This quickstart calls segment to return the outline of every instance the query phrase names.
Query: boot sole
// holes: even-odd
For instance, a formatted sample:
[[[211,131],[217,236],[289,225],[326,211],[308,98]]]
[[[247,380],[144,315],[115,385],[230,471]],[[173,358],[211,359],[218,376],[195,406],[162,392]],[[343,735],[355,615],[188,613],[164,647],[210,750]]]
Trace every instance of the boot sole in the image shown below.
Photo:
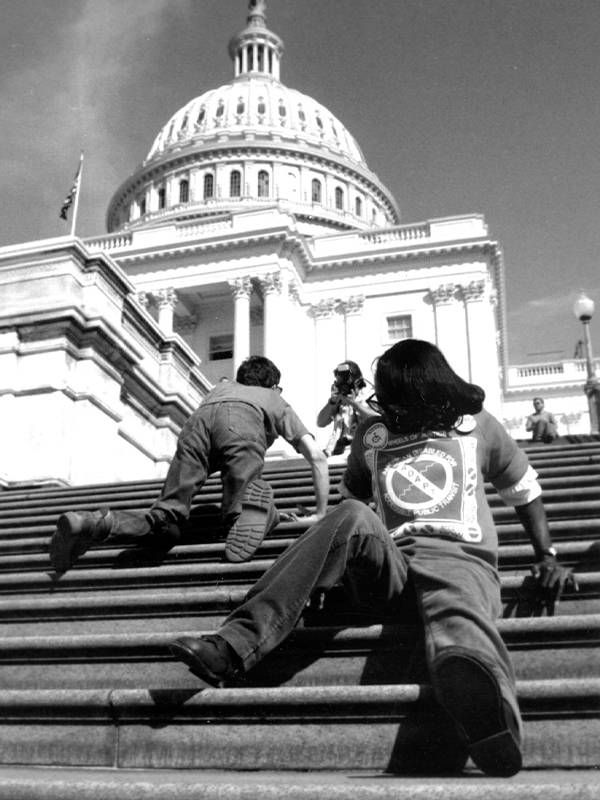
[[[436,679],[441,693],[440,702],[463,732],[466,737],[471,758],[478,768],[489,776],[508,777],[518,773],[522,766],[522,761],[517,724],[511,711],[507,709],[496,680],[486,667],[474,660],[461,656],[450,656],[436,669]]]
[[[249,560],[255,553],[262,543],[266,535],[278,523],[278,516],[273,504],[273,490],[266,482],[261,485],[254,481],[247,489],[244,497],[240,516],[232,526],[227,537],[225,547],[225,558],[231,562],[241,562]],[[273,520],[268,519],[272,516],[271,508],[275,512]]]

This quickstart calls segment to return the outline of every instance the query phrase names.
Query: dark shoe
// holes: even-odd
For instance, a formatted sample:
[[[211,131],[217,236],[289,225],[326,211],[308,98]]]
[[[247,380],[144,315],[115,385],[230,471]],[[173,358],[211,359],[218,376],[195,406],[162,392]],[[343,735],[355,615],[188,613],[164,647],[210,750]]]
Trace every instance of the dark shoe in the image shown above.
[[[273,503],[273,488],[263,480],[255,480],[248,487],[244,496],[241,514],[231,527],[228,533],[225,546],[225,558],[231,562],[242,562],[250,559],[259,547],[267,534],[279,523],[279,515]]]
[[[170,650],[176,658],[186,664],[191,671],[207,683],[220,689],[226,682],[235,678],[242,670],[241,661],[231,646],[218,634],[197,637],[183,637],[170,644]]]
[[[519,726],[512,710],[502,696],[496,679],[482,663],[465,656],[448,656],[435,669],[440,701],[465,736],[472,760],[486,775],[508,777],[518,773],[522,766]]]
[[[57,521],[57,528],[50,541],[50,561],[56,573],[63,573],[70,569],[77,559],[87,551],[89,547],[104,540],[112,532],[113,520],[110,510],[105,509],[92,512],[68,512],[60,516]]]

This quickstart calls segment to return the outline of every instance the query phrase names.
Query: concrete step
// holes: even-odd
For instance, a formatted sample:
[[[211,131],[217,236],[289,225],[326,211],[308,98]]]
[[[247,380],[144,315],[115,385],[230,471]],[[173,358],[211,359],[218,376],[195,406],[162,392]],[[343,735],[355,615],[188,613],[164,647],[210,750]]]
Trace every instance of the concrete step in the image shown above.
[[[143,566],[157,563],[157,556],[153,558],[151,552],[133,544],[116,547],[108,545],[92,548],[79,559],[75,566],[76,570],[103,567],[118,568]],[[12,542],[0,542],[0,573],[25,573],[50,569],[48,554],[48,539],[38,539],[36,548],[21,547]],[[600,567],[600,521],[591,532],[598,534],[599,538],[561,541],[559,525],[555,526],[554,540],[561,564],[591,569]],[[161,564],[197,564],[201,562],[211,562],[224,565],[224,543],[217,542],[180,544],[160,557]],[[535,559],[531,544],[501,544],[499,550],[499,568],[504,571],[517,569],[528,570]],[[255,555],[254,559],[268,559],[276,557],[298,537],[284,536],[292,532],[289,527],[280,527],[265,540]],[[32,545],[33,540],[25,542]]]
[[[396,775],[386,771],[361,770],[332,771],[320,770],[275,772],[271,771],[252,772],[234,770],[137,770],[129,769],[21,767],[0,767],[0,800],[438,800],[490,800],[597,800],[600,784],[600,775],[597,770],[549,770],[541,773],[537,770],[524,771],[509,779],[486,778],[472,769],[461,777],[443,777]]]
[[[428,686],[410,684],[348,687],[285,687],[253,689],[24,690],[0,690],[0,762],[72,766],[147,768],[298,770],[401,769],[420,756],[427,764],[435,754],[454,762],[457,747],[455,728],[440,711]],[[598,766],[598,738],[600,734],[600,679],[561,681],[527,681],[518,683],[518,696],[525,722],[524,762],[527,769],[585,769]]]
[[[11,595],[50,593],[56,597],[59,593],[84,592],[113,589],[127,589],[134,591],[147,587],[185,586],[191,584],[198,586],[211,586],[225,583],[230,586],[243,586],[248,589],[274,562],[274,558],[258,558],[244,563],[227,563],[208,561],[181,563],[174,561],[164,561],[161,555],[141,556],[133,567],[131,551],[125,551],[125,557],[120,561],[119,556],[111,566],[88,568],[85,562],[59,576],[52,571],[48,562],[47,571],[0,572],[0,598]],[[588,594],[595,597],[600,586],[600,578],[594,544],[591,549],[596,561],[583,560],[576,573],[581,595]],[[530,575],[529,567],[533,559],[523,559],[520,569],[514,566],[510,575],[503,573],[500,580],[506,600],[521,587],[524,579]],[[563,599],[576,601],[579,593],[566,593]],[[2,615],[2,604],[0,600],[0,620]]]
[[[128,632],[101,634],[77,633],[62,635],[25,636],[15,629],[14,635],[0,638],[0,685],[7,689],[37,688],[136,688],[140,686],[187,687],[198,683],[170,654],[169,643],[179,636],[209,633],[208,627],[193,628],[188,621],[162,621],[162,629],[156,632],[142,631],[132,622]],[[409,679],[417,641],[417,628],[389,623],[360,627],[303,627],[296,629],[286,641],[243,678],[242,686],[364,685],[400,683]],[[500,620],[499,629],[510,651],[517,676],[521,679],[550,679],[560,674],[561,679],[600,677],[600,615]]]
[[[17,593],[0,597],[0,633],[7,636],[16,624],[31,632],[38,632],[50,624],[64,632],[66,623],[88,620],[90,632],[105,630],[104,620],[113,620],[117,625],[119,620],[155,620],[161,617],[185,617],[193,620],[196,625],[203,619],[208,624],[216,624],[242,602],[252,583],[225,586],[220,580],[217,585],[158,586],[150,580],[150,586],[114,588],[109,592],[97,585],[92,591],[87,584],[84,570],[76,574],[81,580],[78,591],[72,591],[78,586],[71,584],[71,591],[49,591],[45,593]],[[600,577],[598,573],[577,573],[578,591],[565,591],[554,613],[559,616],[568,616],[572,614],[592,614],[600,612]],[[541,612],[528,609],[522,602],[519,606],[519,593],[523,588],[523,578],[509,575],[502,578],[502,592],[506,616],[530,616]],[[356,621],[356,614],[349,617]]]

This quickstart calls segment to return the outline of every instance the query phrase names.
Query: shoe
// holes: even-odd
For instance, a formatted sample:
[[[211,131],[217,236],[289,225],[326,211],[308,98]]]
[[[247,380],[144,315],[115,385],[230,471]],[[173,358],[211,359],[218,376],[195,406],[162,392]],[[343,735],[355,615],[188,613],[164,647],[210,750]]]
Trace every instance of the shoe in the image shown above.
[[[220,689],[227,682],[235,678],[243,670],[241,661],[231,646],[218,634],[195,637],[181,637],[170,644],[170,650],[176,658],[186,664],[191,671],[207,683]]]
[[[231,527],[226,538],[225,551],[225,558],[231,562],[241,562],[249,560],[259,547],[268,533],[276,527],[280,520],[279,515],[273,503],[273,488],[263,480],[254,480],[247,488],[242,503],[242,510],[240,515]]]
[[[110,510],[104,509],[92,512],[68,512],[60,516],[57,521],[57,527],[51,539],[49,548],[51,565],[57,573],[63,573],[72,567],[76,560],[88,550],[92,545],[104,541],[111,532],[113,524],[113,518]]]
[[[439,691],[440,702],[456,723],[466,739],[470,756],[477,767],[489,776],[508,777],[518,773],[522,766],[519,725],[510,706],[502,697],[498,683],[492,673],[480,662],[464,656],[448,656],[436,668],[436,681]]]

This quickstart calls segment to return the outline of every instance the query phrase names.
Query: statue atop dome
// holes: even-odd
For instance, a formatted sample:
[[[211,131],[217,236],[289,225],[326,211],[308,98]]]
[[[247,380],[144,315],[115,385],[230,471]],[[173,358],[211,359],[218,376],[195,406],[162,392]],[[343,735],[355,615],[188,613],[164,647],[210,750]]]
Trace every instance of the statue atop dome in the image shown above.
[[[249,11],[248,18],[248,22],[259,21],[265,22],[266,8],[266,0],[249,0],[248,11]],[[260,18],[259,20],[256,18]]]

